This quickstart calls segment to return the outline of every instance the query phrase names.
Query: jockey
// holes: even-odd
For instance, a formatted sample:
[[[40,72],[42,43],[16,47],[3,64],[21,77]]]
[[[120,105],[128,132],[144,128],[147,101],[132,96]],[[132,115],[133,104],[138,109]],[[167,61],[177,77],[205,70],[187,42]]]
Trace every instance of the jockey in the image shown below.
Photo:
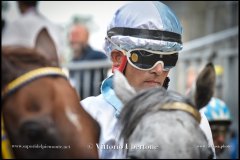
[[[170,8],[164,4],[158,1],[150,2],[143,1],[141,2],[135,2],[127,4],[117,10],[112,20],[107,29],[107,34],[105,40],[105,44],[104,49],[107,56],[113,61],[112,71],[118,70],[124,74],[130,84],[137,91],[154,87],[163,86],[167,88],[169,80],[168,76],[170,69],[176,65],[178,58],[178,52],[182,50],[182,28],[180,22]],[[81,101],[81,103],[86,110],[100,123],[101,129],[100,143],[98,144],[100,158],[113,158],[113,152],[110,146],[116,145],[117,131],[118,131],[115,127],[119,115],[123,106],[122,102],[117,97],[113,89],[113,76],[110,76],[102,82],[101,93],[98,97],[89,97]],[[211,131],[206,117],[202,113],[202,118],[201,125],[205,134],[209,142],[209,146],[213,144]],[[215,152],[214,147],[213,150]]]
[[[225,102],[216,97],[212,97],[210,102],[203,108],[199,111],[202,112],[206,115],[206,116],[209,122],[211,130],[212,131],[214,144],[217,156],[218,157],[224,151],[225,147],[217,147],[220,146],[226,145],[225,142],[228,131],[232,121],[231,118],[230,111],[228,107]]]
[[[210,124],[210,125],[214,123],[222,123],[231,124],[231,118],[230,111],[228,107],[225,102],[224,102],[218,98],[214,97],[212,97],[210,102],[203,108],[203,110]]]

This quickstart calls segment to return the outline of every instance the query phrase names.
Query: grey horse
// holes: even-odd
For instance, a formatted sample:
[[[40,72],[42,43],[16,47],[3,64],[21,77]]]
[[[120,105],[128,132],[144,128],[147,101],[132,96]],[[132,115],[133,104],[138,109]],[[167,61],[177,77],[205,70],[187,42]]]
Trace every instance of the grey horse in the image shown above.
[[[119,143],[126,147],[121,151],[120,155],[121,158],[157,158],[161,159],[170,158],[199,158],[213,158],[213,154],[212,150],[208,145],[207,138],[200,128],[199,125],[201,118],[200,114],[197,109],[201,108],[200,104],[204,105],[213,94],[213,87],[209,86],[207,90],[209,94],[198,93],[202,86],[207,83],[211,82],[212,85],[215,79],[213,65],[208,64],[200,75],[197,81],[198,85],[202,78],[204,78],[203,83],[200,87],[196,87],[195,93],[191,99],[173,91],[168,91],[161,87],[142,91],[138,93],[130,86],[124,76],[120,72],[116,72],[114,77],[114,87],[117,95],[125,105],[120,115],[118,126],[120,130],[119,139]],[[198,99],[205,102],[198,102]],[[210,77],[209,79],[205,77]]]

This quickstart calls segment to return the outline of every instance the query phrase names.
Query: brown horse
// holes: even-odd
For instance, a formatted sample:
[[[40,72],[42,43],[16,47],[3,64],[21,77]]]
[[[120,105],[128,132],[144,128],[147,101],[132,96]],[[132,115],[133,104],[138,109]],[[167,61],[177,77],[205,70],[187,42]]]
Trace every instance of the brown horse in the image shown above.
[[[98,158],[98,152],[95,144],[99,141],[100,128],[98,124],[80,105],[80,100],[75,90],[61,71],[61,69],[56,67],[58,64],[55,47],[45,28],[39,34],[37,39],[35,48],[15,47],[2,47],[2,108],[2,114],[6,133],[11,144],[10,147],[15,158]]]

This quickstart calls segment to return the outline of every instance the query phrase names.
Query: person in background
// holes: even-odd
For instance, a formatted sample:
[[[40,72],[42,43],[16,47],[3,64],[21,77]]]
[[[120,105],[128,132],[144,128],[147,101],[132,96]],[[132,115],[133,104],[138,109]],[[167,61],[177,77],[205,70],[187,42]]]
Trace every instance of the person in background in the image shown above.
[[[88,39],[89,41],[89,32],[86,26],[85,26],[81,24],[74,24],[70,29],[68,37],[69,41],[70,47],[72,50],[73,55],[72,62],[78,62],[96,60],[102,60],[107,59],[107,56],[103,53],[99,51],[93,49],[90,45]],[[80,71],[80,75],[79,82],[76,82],[74,75],[77,72],[73,71],[69,72],[71,82],[73,86],[77,85],[74,83],[80,83],[80,88],[79,93],[82,98],[85,98],[85,96],[83,88],[84,84],[83,83],[84,75],[84,71]],[[97,93],[94,93],[94,87],[96,87],[96,84],[94,84],[95,71],[91,70],[90,75],[90,89],[89,87],[90,92],[88,96],[93,96]],[[103,69],[100,69],[100,81],[101,81],[106,77],[104,73],[105,73]],[[99,88],[98,84],[97,87]]]
[[[39,1],[17,1],[18,7],[19,10],[21,14],[19,18],[18,18],[12,22],[6,23],[6,24],[2,32],[2,46],[11,45],[15,45],[13,44],[29,47],[34,47],[36,40],[37,36],[42,28],[46,28],[46,29],[54,43],[58,54],[57,57],[52,57],[50,58],[55,59],[57,58],[60,63],[61,63],[62,57],[63,52],[64,52],[62,47],[64,42],[62,37],[61,34],[61,28],[50,21],[39,12],[37,8],[39,3]]]
[[[89,32],[87,28],[83,25],[79,24],[76,24],[71,27],[69,35],[69,40],[70,46],[73,52],[73,57],[72,61],[92,60],[105,59],[107,58],[105,54],[99,51],[95,50],[90,46],[88,42],[89,38]]]
[[[221,159],[224,158],[230,158],[229,151],[230,153],[230,147],[233,147],[228,144],[226,144],[227,142],[227,136],[230,135],[230,126],[232,121],[231,118],[230,110],[229,109],[225,102],[218,98],[214,97],[212,97],[210,102],[204,107],[199,111],[203,113],[206,115],[206,116],[209,122],[213,137],[213,140],[217,158]],[[224,152],[225,150],[225,154]]]
[[[238,156],[239,152],[239,148],[238,150],[239,146],[239,143],[238,138],[236,132],[232,130],[230,136],[230,143],[229,141],[230,147],[230,153],[231,159],[239,159],[239,154]]]
[[[2,32],[5,26],[6,22],[5,17],[6,19],[6,15],[5,15],[9,8],[9,2],[7,1],[1,1],[2,7],[2,12],[1,25],[2,29],[1,27],[1,32]]]

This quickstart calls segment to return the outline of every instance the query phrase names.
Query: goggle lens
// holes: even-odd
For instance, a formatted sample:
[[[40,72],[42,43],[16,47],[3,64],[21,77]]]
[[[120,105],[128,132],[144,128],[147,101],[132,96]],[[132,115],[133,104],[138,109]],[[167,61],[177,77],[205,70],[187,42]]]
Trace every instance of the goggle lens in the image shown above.
[[[147,70],[152,68],[157,62],[162,61],[164,65],[164,70],[168,70],[175,66],[177,62],[178,58],[178,53],[175,53],[167,55],[151,53],[151,52],[144,50],[133,50],[129,52],[129,54],[128,58],[132,64],[141,69]]]
[[[111,43],[116,46],[118,50],[122,51],[125,53],[130,64],[134,67],[141,70],[150,70],[155,67],[156,64],[159,63],[163,63],[164,67],[163,69],[164,71],[168,71],[176,65],[178,58],[178,53],[172,52],[167,52],[153,51],[142,49],[137,49],[133,50],[125,51],[120,47],[114,43],[113,44],[112,40],[108,37],[105,38]]]

